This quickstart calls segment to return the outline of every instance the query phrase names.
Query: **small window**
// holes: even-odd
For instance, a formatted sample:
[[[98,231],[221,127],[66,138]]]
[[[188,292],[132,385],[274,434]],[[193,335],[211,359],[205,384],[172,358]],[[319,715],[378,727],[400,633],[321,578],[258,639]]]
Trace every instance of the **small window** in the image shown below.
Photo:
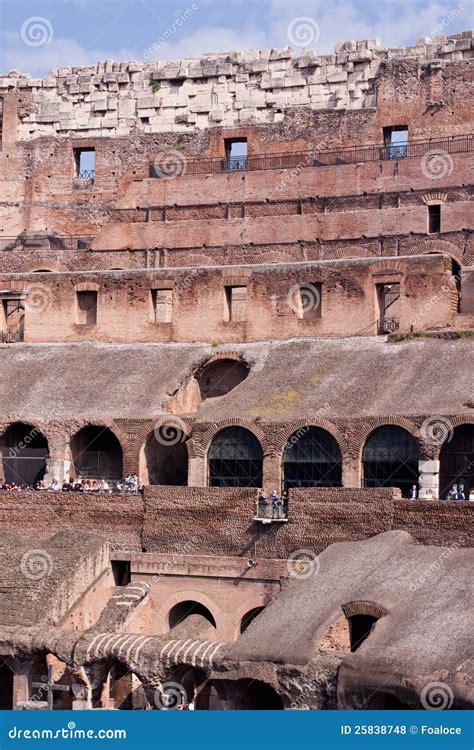
[[[428,205],[428,229],[429,233],[439,233],[441,230],[441,205]]]
[[[170,323],[172,320],[172,313],[173,291],[172,289],[154,289],[152,292],[152,299],[154,319],[156,323]]]
[[[407,157],[408,145],[408,125],[400,125],[398,126],[385,127],[383,130],[384,138],[384,143],[387,150],[389,159],[399,159]]]
[[[297,315],[300,320],[316,320],[321,318],[322,284],[318,282],[314,283],[303,283],[299,285],[295,299]]]
[[[115,586],[127,586],[131,581],[131,561],[125,561],[113,560],[111,563]]]
[[[244,171],[247,169],[248,159],[248,145],[246,137],[245,139],[225,139],[225,144],[226,158],[225,162],[226,168],[230,171]]]
[[[93,180],[95,176],[95,148],[74,148],[75,170],[76,178],[83,180]]]
[[[81,325],[95,325],[97,321],[97,291],[80,291],[76,293],[77,299],[77,323]]]
[[[224,311],[224,320],[230,322],[241,322],[246,320],[247,292],[247,287],[243,286],[225,286]]]

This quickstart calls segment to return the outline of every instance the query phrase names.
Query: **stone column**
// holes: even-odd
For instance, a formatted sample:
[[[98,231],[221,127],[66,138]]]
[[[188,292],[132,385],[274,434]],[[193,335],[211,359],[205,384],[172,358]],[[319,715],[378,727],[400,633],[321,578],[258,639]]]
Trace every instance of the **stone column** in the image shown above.
[[[343,456],[342,469],[342,486],[350,488],[360,488],[362,477],[361,464],[359,457],[347,456]]]
[[[70,460],[50,457],[46,462],[46,471],[44,479],[44,483],[50,483],[53,479],[61,483],[70,478],[71,463]]]
[[[419,461],[419,483],[420,487],[419,492],[419,497],[422,499],[430,496],[433,499],[439,499],[439,480],[440,460],[435,460],[423,459]],[[432,490],[432,494],[427,492],[428,489]]]
[[[188,469],[188,486],[201,487],[207,486],[206,456],[193,456],[189,458]]]

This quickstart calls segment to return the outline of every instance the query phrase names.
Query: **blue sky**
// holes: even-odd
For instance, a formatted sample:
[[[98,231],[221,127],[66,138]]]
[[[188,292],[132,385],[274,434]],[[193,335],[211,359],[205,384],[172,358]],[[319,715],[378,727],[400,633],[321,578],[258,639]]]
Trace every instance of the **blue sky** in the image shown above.
[[[158,59],[163,60],[198,57],[203,53],[255,48],[284,47],[289,45],[288,26],[297,20],[303,35],[309,32],[313,47],[321,54],[333,51],[334,43],[347,40],[379,37],[384,47],[413,44],[418,37],[442,33],[451,34],[473,27],[473,0],[453,0],[431,2],[427,0],[268,0],[142,0],[0,0],[0,74],[16,67],[35,76],[45,75],[52,68],[92,63],[102,60]]]

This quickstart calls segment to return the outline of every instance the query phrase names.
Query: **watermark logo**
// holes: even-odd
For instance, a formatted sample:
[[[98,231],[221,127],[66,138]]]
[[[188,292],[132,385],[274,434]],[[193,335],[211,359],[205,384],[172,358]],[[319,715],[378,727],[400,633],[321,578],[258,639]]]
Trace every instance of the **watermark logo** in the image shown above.
[[[20,567],[22,574],[27,578],[31,580],[38,581],[50,575],[53,569],[53,559],[49,553],[41,549],[33,549],[26,552],[22,557]]]
[[[176,710],[181,708],[187,701],[187,697],[185,689],[179,683],[173,682],[165,682],[154,692],[154,700],[156,707],[160,710]]]
[[[306,549],[301,549],[293,552],[289,557],[287,561],[287,569],[290,577],[302,580],[316,576],[319,571],[320,564],[318,556],[313,551]]]
[[[157,420],[154,427],[154,435],[157,442],[164,446],[172,446],[185,441],[187,434],[187,427],[184,421],[178,417],[165,415]]]
[[[421,695],[421,702],[425,710],[446,710],[451,708],[454,700],[454,695],[450,686],[442,682],[431,682],[424,686]]]
[[[25,311],[35,314],[45,312],[51,304],[52,294],[50,289],[45,284],[37,283],[30,287],[29,287],[27,296],[24,303]]]
[[[290,45],[297,47],[306,47],[317,43],[320,37],[320,29],[318,24],[312,17],[305,16],[295,18],[288,24],[287,31],[287,35]]]
[[[306,317],[310,312],[319,308],[321,301],[321,297],[319,289],[311,283],[295,284],[290,289],[287,296],[287,303],[291,310],[296,313],[301,317]]]
[[[186,173],[186,157],[179,151],[175,149],[168,149],[158,153],[153,164],[156,176],[163,179],[173,179],[177,177],[182,176]]]
[[[428,152],[422,157],[421,164],[421,169],[425,177],[431,180],[439,180],[448,176],[452,173],[454,166],[453,160],[450,154],[442,150],[433,150]]]
[[[424,420],[420,428],[420,436],[424,441],[424,442],[434,446],[441,446],[446,442],[450,442],[453,436],[454,431],[454,427],[452,423],[447,417],[441,416],[431,416]]]
[[[40,16],[33,16],[26,19],[21,26],[20,35],[21,39],[27,46],[34,47],[39,47],[50,43],[53,38],[53,26],[47,18]]]

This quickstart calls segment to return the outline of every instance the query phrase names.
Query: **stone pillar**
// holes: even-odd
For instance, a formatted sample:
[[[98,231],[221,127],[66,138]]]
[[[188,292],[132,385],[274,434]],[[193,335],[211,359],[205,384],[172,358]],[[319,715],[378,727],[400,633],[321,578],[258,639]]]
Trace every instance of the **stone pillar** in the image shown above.
[[[206,456],[193,456],[189,458],[188,469],[188,486],[201,487],[207,486]]]
[[[460,304],[461,313],[474,313],[474,266],[470,266],[462,269],[461,294],[461,306]]]
[[[350,488],[361,488],[361,463],[358,457],[347,456],[343,457],[342,470],[342,486]]]
[[[263,466],[263,488],[265,492],[270,493],[275,490],[280,493],[283,479],[282,472],[281,458],[280,454],[272,453],[264,455]]]
[[[20,703],[29,701],[29,670],[25,670],[25,672],[15,673],[13,677],[13,705],[14,709]]]
[[[422,499],[429,497],[432,499],[439,499],[439,480],[440,460],[428,460],[424,459],[419,461],[419,483],[420,487],[419,492],[419,498]],[[432,492],[428,494],[427,490],[431,490]]]
[[[45,483],[50,483],[53,479],[61,483],[70,478],[71,462],[66,459],[54,458],[50,457],[46,463],[46,471],[44,479]]]

